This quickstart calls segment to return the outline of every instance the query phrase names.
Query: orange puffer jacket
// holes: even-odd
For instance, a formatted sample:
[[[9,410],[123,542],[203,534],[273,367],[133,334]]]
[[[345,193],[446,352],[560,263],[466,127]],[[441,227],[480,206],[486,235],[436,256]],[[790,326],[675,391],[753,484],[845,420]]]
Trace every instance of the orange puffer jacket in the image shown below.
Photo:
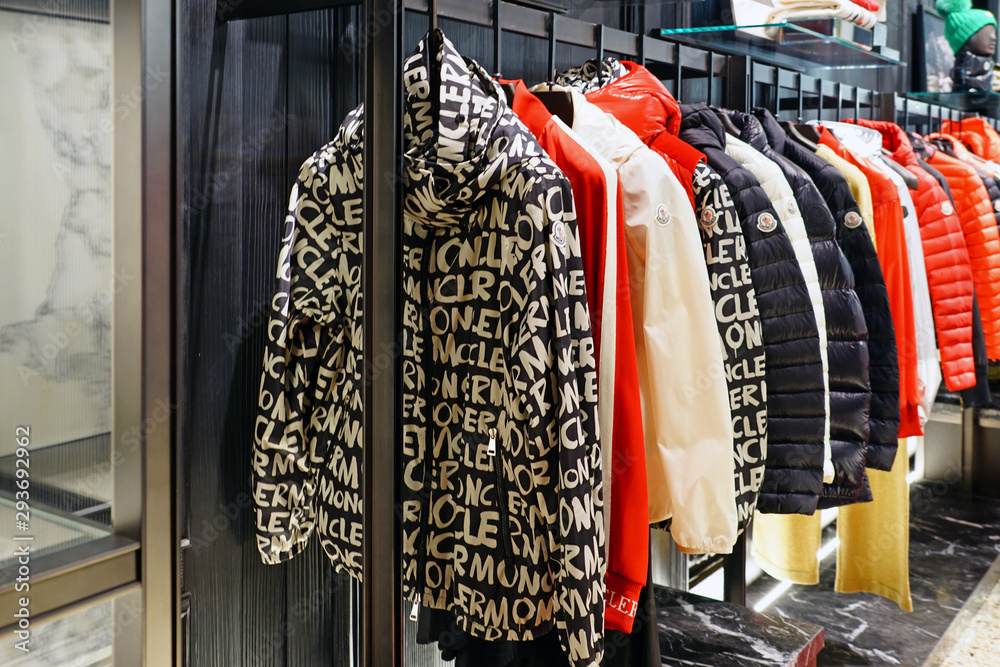
[[[996,162],[1000,160],[1000,135],[983,117],[972,117],[958,121],[942,120],[942,132],[958,138],[970,148],[973,153],[985,159]]]
[[[1000,359],[1000,233],[987,191],[975,169],[971,165],[945,154],[939,150],[934,150],[927,161],[932,166],[942,173],[947,181],[959,213],[967,248],[986,341],[987,355],[990,359]],[[928,149],[933,146],[928,141]]]
[[[947,195],[934,177],[921,168],[908,138],[899,126],[890,122],[859,119],[858,124],[880,131],[883,138],[883,147],[891,152],[892,159],[903,166],[918,178],[918,189],[912,196],[917,213],[944,380],[948,390],[959,391],[976,385],[972,342],[973,275],[961,223]]]

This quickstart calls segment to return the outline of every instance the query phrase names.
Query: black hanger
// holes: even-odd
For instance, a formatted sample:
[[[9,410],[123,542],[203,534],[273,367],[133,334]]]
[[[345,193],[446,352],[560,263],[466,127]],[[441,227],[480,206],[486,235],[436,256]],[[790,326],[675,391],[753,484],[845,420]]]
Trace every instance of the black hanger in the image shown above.
[[[907,185],[908,189],[916,191],[919,187],[919,182],[915,174],[914,174],[892,159],[887,150],[882,148],[884,163],[902,178]]]
[[[735,125],[727,113],[723,111],[712,109],[721,122],[727,134],[731,135],[737,138],[740,138],[741,134],[740,130]]]
[[[516,82],[508,82],[499,84],[505,95],[508,106],[512,106],[514,98],[517,85]]]
[[[805,128],[814,129],[810,126],[806,125],[797,125],[787,121],[780,121],[780,125],[787,135],[796,142],[813,152],[818,151],[818,142],[819,138],[817,133],[815,142],[806,137],[803,132],[800,132],[799,128]]]
[[[574,116],[574,109],[572,92],[569,90],[537,90],[532,92],[545,106],[551,113],[561,119],[568,127],[572,127]]]

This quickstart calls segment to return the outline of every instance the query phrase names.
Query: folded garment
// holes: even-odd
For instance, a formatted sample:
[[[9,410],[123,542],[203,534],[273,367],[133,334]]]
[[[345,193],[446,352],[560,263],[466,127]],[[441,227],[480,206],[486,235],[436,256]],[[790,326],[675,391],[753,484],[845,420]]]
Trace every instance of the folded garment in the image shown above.
[[[856,4],[867,10],[874,12],[878,12],[880,8],[880,3],[875,0],[853,0]]]
[[[873,28],[877,22],[875,13],[849,0],[781,0],[775,3],[773,11],[769,15],[766,22],[770,23],[782,20],[835,17],[844,19],[862,27],[869,29]]]

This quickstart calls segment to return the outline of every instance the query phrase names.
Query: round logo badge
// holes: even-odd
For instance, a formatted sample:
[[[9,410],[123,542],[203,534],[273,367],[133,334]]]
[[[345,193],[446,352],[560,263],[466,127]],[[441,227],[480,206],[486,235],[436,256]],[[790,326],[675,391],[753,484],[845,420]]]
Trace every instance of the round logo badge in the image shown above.
[[[946,201],[942,205],[941,210],[944,215],[950,215],[955,212],[950,202]]]
[[[847,213],[845,217],[844,223],[846,227],[853,229],[858,227],[862,224],[863,220],[860,214],[856,212],[852,211]]]
[[[796,204],[794,200],[789,200],[786,209],[789,214],[794,215],[796,214],[797,210]]]
[[[552,224],[551,236],[554,242],[560,247],[564,247],[566,243],[566,234],[564,224],[562,221],[557,220]]]
[[[659,205],[656,210],[656,221],[661,225],[666,225],[670,222],[671,216],[663,205]]]
[[[717,221],[718,217],[713,208],[709,207],[705,207],[702,212],[700,222],[703,229],[708,230],[713,229]]]
[[[995,200],[994,202],[993,200],[993,205],[994,209],[998,212],[1000,212],[1000,200]]]
[[[763,232],[772,232],[777,226],[777,220],[769,213],[762,213],[758,218],[757,225],[758,229]]]

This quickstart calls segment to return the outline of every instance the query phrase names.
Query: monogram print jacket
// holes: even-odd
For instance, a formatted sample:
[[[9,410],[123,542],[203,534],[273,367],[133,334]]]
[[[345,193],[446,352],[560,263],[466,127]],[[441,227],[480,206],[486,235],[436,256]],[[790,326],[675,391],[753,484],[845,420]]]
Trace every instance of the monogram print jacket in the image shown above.
[[[570,185],[503,100],[503,93],[479,65],[462,57],[440,31],[431,31],[405,63],[402,353],[403,435],[401,446],[403,471],[402,505],[404,594],[417,604],[454,613],[459,629],[483,640],[530,640],[555,630],[573,667],[599,664],[603,650],[604,539],[595,357]],[[360,286],[362,109],[346,118],[336,139],[303,164],[286,221],[262,382],[254,461],[258,545],[265,562],[279,562],[301,550],[314,531],[336,569],[361,578],[361,385],[363,378]]]

